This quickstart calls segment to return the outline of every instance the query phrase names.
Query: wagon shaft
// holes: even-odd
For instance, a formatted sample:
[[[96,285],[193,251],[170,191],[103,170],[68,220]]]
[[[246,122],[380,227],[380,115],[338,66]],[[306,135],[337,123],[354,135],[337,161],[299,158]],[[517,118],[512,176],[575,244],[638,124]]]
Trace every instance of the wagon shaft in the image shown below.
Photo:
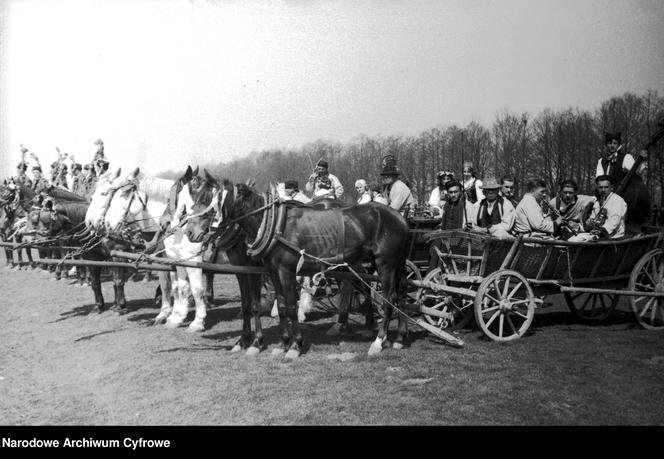
[[[454,287],[450,286],[429,281],[421,280],[409,280],[408,283],[419,288],[427,288],[435,292],[444,292],[452,294],[465,296],[471,298],[475,298],[476,292],[470,289],[464,288]]]
[[[561,292],[571,292],[594,293],[613,295],[635,296],[644,297],[642,296],[664,298],[664,292],[657,292],[637,291],[623,290],[603,289],[597,288],[575,287],[560,287]]]

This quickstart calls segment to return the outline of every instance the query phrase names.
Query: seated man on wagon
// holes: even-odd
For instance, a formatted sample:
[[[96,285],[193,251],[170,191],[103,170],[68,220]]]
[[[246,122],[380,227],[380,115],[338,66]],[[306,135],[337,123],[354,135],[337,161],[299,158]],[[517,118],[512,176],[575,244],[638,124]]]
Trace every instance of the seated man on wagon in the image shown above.
[[[414,208],[417,203],[409,187],[403,181],[399,179],[401,172],[396,164],[396,159],[391,156],[385,156],[384,163],[380,174],[382,183],[385,191],[384,193],[388,199],[388,205],[399,212],[405,217],[410,208]]]
[[[308,203],[312,200],[299,190],[299,185],[297,181],[293,180],[288,180],[284,182],[284,187],[283,196],[280,198],[285,201],[291,200],[298,201],[304,203]]]
[[[593,241],[601,239],[609,239],[621,238],[625,236],[625,218],[627,211],[627,204],[620,196],[613,192],[613,185],[611,177],[607,175],[602,175],[596,178],[596,182],[599,200],[595,201],[590,217],[584,223],[585,232],[573,237],[568,240],[572,241],[581,242]]]
[[[555,214],[559,214],[563,220],[561,227],[561,235],[562,239],[567,239],[584,231],[583,223],[586,217],[590,212],[595,201],[595,196],[581,195],[577,195],[578,186],[575,181],[569,179],[561,182],[559,194],[551,199],[548,204],[550,208]]]
[[[482,189],[485,197],[476,205],[476,215],[475,222],[471,230],[474,232],[486,233],[499,239],[505,240],[514,238],[509,232],[514,224],[514,208],[511,202],[499,195],[500,186],[494,178],[490,177],[485,180],[482,185]]]
[[[517,206],[515,212],[515,220],[512,234],[517,235],[522,235],[526,237],[552,238],[559,233],[559,227],[563,221],[562,217],[558,217],[554,220],[550,216],[546,216],[542,207],[542,203],[546,198],[546,185],[544,181],[540,179],[533,179],[528,182],[528,191],[524,196]]]
[[[314,171],[310,176],[305,186],[306,191],[313,194],[316,197],[331,194],[333,199],[341,199],[344,193],[344,189],[339,179],[328,171],[329,164],[325,159],[320,159],[317,164]],[[329,189],[327,186],[329,182]]]

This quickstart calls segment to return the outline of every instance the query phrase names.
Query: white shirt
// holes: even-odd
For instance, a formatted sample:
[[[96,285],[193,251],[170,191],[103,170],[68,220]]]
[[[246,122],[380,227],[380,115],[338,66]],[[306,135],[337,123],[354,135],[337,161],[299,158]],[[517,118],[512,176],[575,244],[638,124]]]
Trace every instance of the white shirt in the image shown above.
[[[366,191],[358,198],[357,203],[358,204],[362,204],[367,203],[372,201],[371,197],[371,193],[368,191]]]
[[[602,208],[606,209],[607,215],[606,222],[602,226],[607,232],[609,238],[619,238],[625,236],[625,217],[627,210],[626,202],[620,196],[615,193],[611,193],[603,205],[598,201],[595,202],[591,214],[591,218],[596,218]]]
[[[428,203],[432,208],[437,208],[439,211],[439,216],[442,215],[442,210],[444,206],[444,202],[442,202],[442,197],[445,196],[445,189],[441,192],[439,187],[437,185],[431,192],[430,197]]]
[[[332,190],[325,190],[320,194],[318,194],[320,181],[315,179],[306,183],[305,188],[308,192],[314,192],[314,196],[323,196],[332,192],[333,190],[335,199],[341,199],[344,193],[344,189],[339,179],[335,175],[328,173],[327,175],[331,182],[332,186]]]
[[[625,172],[631,170],[635,163],[635,158],[630,154],[628,153],[624,155],[622,167]],[[606,172],[602,166],[602,162],[603,158],[599,158],[596,169],[596,177],[603,175],[608,175],[612,167],[615,167],[615,164],[609,163]],[[635,171],[639,174],[641,174],[647,166],[645,162],[642,162],[637,171]],[[613,184],[616,186],[618,184]]]
[[[481,187],[484,183],[480,180],[472,177],[468,180],[464,181],[464,188],[465,190],[469,190],[472,186],[473,181],[475,181],[475,189],[477,197],[477,202],[478,202],[482,201],[485,197],[482,191]]]

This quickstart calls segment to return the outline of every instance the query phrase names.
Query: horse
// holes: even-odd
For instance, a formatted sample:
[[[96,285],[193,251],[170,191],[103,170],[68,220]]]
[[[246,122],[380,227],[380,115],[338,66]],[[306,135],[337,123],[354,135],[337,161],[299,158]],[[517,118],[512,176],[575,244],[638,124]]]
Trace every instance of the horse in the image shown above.
[[[188,217],[184,230],[190,241],[202,244],[209,232],[213,230],[216,222],[220,223],[230,215],[230,207],[233,201],[235,193],[235,188],[231,182],[221,183],[210,175],[208,171],[204,169],[205,179],[202,185],[192,196],[193,204],[192,210],[193,214]],[[234,353],[246,348],[246,355],[255,355],[264,349],[263,336],[260,316],[261,310],[261,290],[263,283],[263,274],[238,273],[236,276],[241,294],[241,303],[243,322],[243,331],[239,339],[230,351]],[[208,240],[206,245],[210,246],[211,262],[218,264],[226,264],[230,261],[231,265],[262,267],[262,263],[251,258],[247,253],[245,242],[246,234],[238,225],[230,225],[221,234]],[[260,196],[253,194],[256,206],[261,207],[263,202]],[[253,315],[255,334],[252,338],[251,320]]]
[[[345,262],[350,267],[372,256],[383,287],[385,320],[369,350],[370,355],[376,354],[391,344],[386,338],[394,303],[404,306],[406,294],[406,271],[405,264],[408,245],[408,226],[404,218],[396,211],[383,205],[371,203],[344,208],[322,209],[287,202],[275,203],[276,207],[285,206],[283,228],[277,228],[269,236],[273,241],[261,255],[264,266],[268,269],[279,300],[279,313],[281,333],[281,341],[273,352],[277,354],[286,352],[285,357],[291,359],[299,357],[303,343],[297,315],[297,287],[296,274],[299,270],[304,275],[312,275],[331,263]],[[262,220],[261,215],[264,211],[253,196],[254,192],[248,187],[239,188],[231,209],[228,222],[237,222],[250,237],[256,239]],[[407,323],[403,314],[399,314],[398,334],[394,344],[394,348],[402,348],[407,332]]]
[[[122,234],[130,231],[156,235],[161,232],[161,226],[166,215],[173,226],[173,234],[168,234],[162,241],[165,255],[169,257],[198,261],[202,261],[201,244],[191,243],[179,225],[181,214],[190,214],[192,205],[191,194],[200,183],[189,166],[184,175],[176,181],[152,178],[139,174],[138,168],[129,179],[129,186],[114,196],[104,221],[110,233],[116,235],[113,239],[117,242],[123,239]],[[167,328],[177,328],[182,325],[188,313],[189,297],[193,296],[197,315],[187,328],[187,332],[199,332],[204,330],[207,307],[207,302],[204,297],[205,285],[202,269],[178,266],[174,273],[160,273],[160,285],[162,292],[162,306],[154,324],[165,323]],[[159,191],[155,191],[155,184],[159,184]],[[152,242],[155,236],[146,238]]]

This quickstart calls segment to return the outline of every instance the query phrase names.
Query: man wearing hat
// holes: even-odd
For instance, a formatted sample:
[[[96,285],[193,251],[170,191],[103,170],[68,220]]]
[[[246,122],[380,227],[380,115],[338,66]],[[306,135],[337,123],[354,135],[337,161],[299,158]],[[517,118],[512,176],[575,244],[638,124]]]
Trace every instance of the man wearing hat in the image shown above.
[[[325,160],[321,159],[317,164],[315,169],[308,179],[305,189],[317,197],[329,196],[335,199],[341,199],[344,192],[344,189],[339,179],[334,175],[329,173],[328,169],[329,163]],[[327,178],[332,186],[329,188],[323,188],[327,183]]]
[[[404,215],[406,211],[416,205],[416,201],[409,187],[402,181],[398,178],[401,173],[397,167],[395,162],[386,162],[383,166],[381,173],[382,184],[386,190],[386,194],[388,199],[388,205],[399,212]]]
[[[103,159],[97,159],[94,163],[93,161],[95,174],[97,178],[99,177],[108,171],[109,166],[109,162]]]
[[[23,185],[32,188],[32,182],[26,174],[26,169],[27,171],[28,165],[22,160],[17,166],[17,175],[13,179],[15,184],[19,185]]]
[[[448,171],[439,171],[437,174],[437,178],[438,184],[431,192],[428,203],[432,210],[434,215],[440,218],[442,215],[442,210],[447,199],[446,184],[454,179],[453,173]]]
[[[57,167],[56,172],[55,180],[52,181],[53,185],[58,187],[63,188],[68,190],[69,188],[67,182],[67,172],[68,168],[66,164],[60,162]]]
[[[303,203],[307,203],[312,200],[300,191],[298,182],[294,180],[288,180],[284,182],[284,195],[282,199],[285,201],[289,200],[293,200],[298,201]]]
[[[46,192],[51,186],[47,179],[42,176],[42,171],[41,166],[35,165],[32,169],[33,177],[33,181],[32,188],[36,195],[38,195],[42,192]]]
[[[482,190],[485,197],[477,204],[476,218],[474,227],[471,229],[475,232],[487,233],[499,239],[509,239],[513,237],[508,233],[512,228],[514,221],[514,213],[515,209],[511,202],[498,194],[501,187],[493,177],[488,177],[482,184]]]
[[[620,132],[605,132],[605,139],[606,151],[604,157],[598,160],[596,171],[596,177],[604,175],[608,175],[611,179],[614,186],[618,185],[635,164],[634,157],[630,154],[623,151],[622,146],[622,137]],[[636,172],[641,175],[647,166],[644,161]],[[647,157],[647,151],[642,151],[641,155]]]

